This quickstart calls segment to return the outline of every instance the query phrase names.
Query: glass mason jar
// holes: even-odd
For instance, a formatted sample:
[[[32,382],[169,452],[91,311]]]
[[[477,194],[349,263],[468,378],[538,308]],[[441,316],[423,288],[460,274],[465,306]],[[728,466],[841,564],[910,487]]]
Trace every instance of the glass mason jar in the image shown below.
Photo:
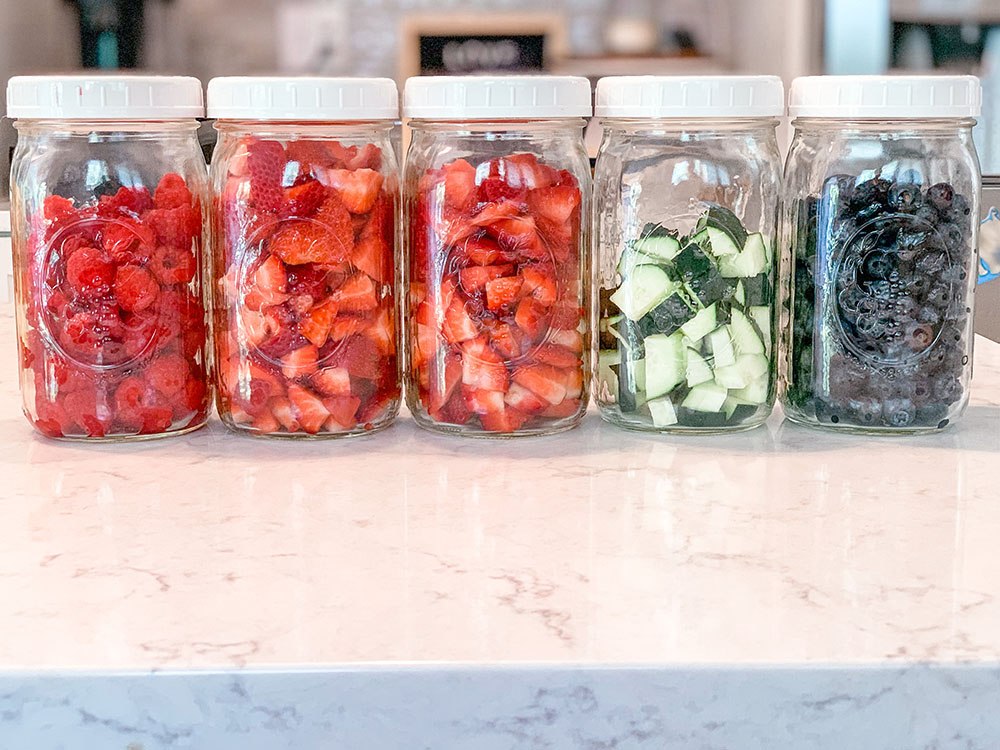
[[[218,412],[226,426],[240,433],[264,436],[333,438],[365,434],[391,425],[400,404],[400,368],[398,360],[395,253],[398,174],[392,135],[398,115],[398,93],[393,81],[386,79],[287,78],[216,78],[208,86],[208,115],[217,118],[218,142],[211,165],[213,193],[213,241],[212,295]]]
[[[971,129],[980,106],[980,85],[974,77],[821,77],[796,79],[792,84],[790,106],[795,132],[786,165],[782,217],[783,276],[782,329],[786,357],[783,363],[782,402],[787,416],[793,421],[847,431],[885,433],[933,431],[953,423],[968,402],[973,346],[972,316],[981,180]]]
[[[202,207],[207,199],[207,170],[196,136],[197,118],[204,115],[201,84],[194,78],[69,76],[13,78],[8,85],[8,115],[17,119],[18,141],[12,164],[12,239],[15,261],[16,318],[20,351],[20,382],[25,415],[40,432],[54,438],[119,440],[185,433],[205,424],[208,408],[205,312],[201,284]]]
[[[594,396],[605,420],[624,428],[661,432],[710,432],[749,429],[764,423],[772,409],[776,391],[775,298],[776,261],[774,256],[781,164],[775,128],[784,110],[784,88],[777,77],[650,77],[607,77],[598,82],[596,111],[605,130],[595,170],[595,240],[593,313],[595,320]]]
[[[588,338],[585,279],[590,171],[581,131],[592,109],[587,79],[566,77],[429,78],[412,78],[406,84],[404,112],[413,135],[405,159],[403,197],[406,233],[408,364],[406,372],[407,404],[418,426],[458,435],[500,437],[554,433],[577,426],[586,409],[587,375],[584,360]]]

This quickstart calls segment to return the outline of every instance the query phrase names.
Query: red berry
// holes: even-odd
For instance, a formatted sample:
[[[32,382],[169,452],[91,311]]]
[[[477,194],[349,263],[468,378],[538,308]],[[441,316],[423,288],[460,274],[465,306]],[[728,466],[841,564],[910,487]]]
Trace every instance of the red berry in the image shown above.
[[[201,218],[199,213],[189,206],[170,209],[155,209],[148,211],[145,215],[145,220],[154,231],[158,242],[169,246],[185,248],[189,248],[195,238],[200,236],[201,230]]]
[[[154,193],[153,199],[156,209],[169,209],[190,206],[192,201],[192,196],[184,180],[179,174],[169,173],[162,177]]]
[[[114,289],[116,298],[123,310],[134,312],[142,312],[156,301],[159,291],[159,287],[149,272],[138,266],[127,265],[119,268],[116,275]]]
[[[113,196],[107,195],[101,197],[97,210],[100,215],[109,217],[123,214],[137,217],[147,210],[153,207],[153,198],[146,187],[121,187]]]
[[[257,208],[265,211],[276,212],[280,209],[284,195],[282,187],[282,183],[286,160],[286,154],[281,144],[277,141],[259,140],[251,143],[248,148],[248,157],[247,164],[250,177],[250,199]]]
[[[102,246],[116,263],[144,263],[148,261],[152,247],[155,242],[155,235],[152,229],[145,225],[138,222],[126,219],[107,223],[101,231],[101,240]]]
[[[315,180],[310,180],[302,184],[294,186],[285,191],[283,202],[279,215],[281,218],[300,217],[308,217],[314,214],[326,197],[326,190],[322,184]]]
[[[160,282],[165,285],[180,284],[187,284],[194,278],[197,268],[196,260],[193,252],[189,249],[166,246],[160,246],[156,250],[150,263],[149,268]]]
[[[83,246],[72,253],[66,263],[66,275],[68,284],[80,294],[86,297],[100,297],[106,295],[110,290],[114,277],[115,270],[113,265],[105,254],[99,249],[89,246]]]
[[[43,202],[43,214],[44,218],[51,221],[71,215],[75,212],[74,203],[69,199],[56,195],[48,195]]]
[[[190,368],[187,362],[183,357],[176,355],[166,355],[159,357],[149,364],[145,372],[146,381],[154,388],[168,398],[172,398],[179,393],[190,378]]]

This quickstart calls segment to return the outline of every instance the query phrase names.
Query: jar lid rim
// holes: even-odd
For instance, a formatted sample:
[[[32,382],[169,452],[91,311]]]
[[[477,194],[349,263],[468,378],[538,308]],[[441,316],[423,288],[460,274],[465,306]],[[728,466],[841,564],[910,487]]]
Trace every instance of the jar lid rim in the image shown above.
[[[790,87],[789,112],[792,117],[828,119],[893,119],[908,120],[931,119],[958,119],[979,117],[982,107],[982,87],[978,77],[970,75],[840,75],[836,76],[805,76],[794,79]]]
[[[630,119],[744,119],[781,117],[785,111],[784,85],[778,76],[720,75],[674,76],[649,76],[613,76],[600,79],[597,84],[595,113],[598,117]]]
[[[227,76],[210,79],[207,89],[207,111],[210,118],[229,120],[253,120],[283,122],[338,122],[395,120],[399,118],[399,97],[395,81],[389,78],[298,76]]]
[[[573,76],[528,75],[506,76],[417,76],[407,80],[404,89],[403,113],[405,117],[426,120],[476,120],[485,121],[578,118],[592,116],[591,89],[588,78]]]
[[[204,98],[201,82],[197,78],[185,76],[71,74],[67,75],[47,75],[15,76],[8,81],[6,96],[8,117],[19,119],[47,119],[121,121],[144,120],[181,120],[205,117]]]

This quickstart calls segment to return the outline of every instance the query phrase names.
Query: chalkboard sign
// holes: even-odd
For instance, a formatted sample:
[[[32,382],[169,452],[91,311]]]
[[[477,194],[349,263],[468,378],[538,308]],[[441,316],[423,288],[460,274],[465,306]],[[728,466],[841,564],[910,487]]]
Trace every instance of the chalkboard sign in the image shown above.
[[[497,35],[478,34],[468,35],[435,35],[419,36],[420,64],[421,74],[429,75],[452,74],[464,74],[495,71],[540,72],[545,69],[545,36],[541,34]]]
[[[414,14],[404,17],[401,23],[401,35],[399,72],[402,79],[415,75],[440,75],[502,72],[515,73],[540,73],[552,68],[566,53],[565,19],[560,13],[536,13],[499,14],[495,13]]]

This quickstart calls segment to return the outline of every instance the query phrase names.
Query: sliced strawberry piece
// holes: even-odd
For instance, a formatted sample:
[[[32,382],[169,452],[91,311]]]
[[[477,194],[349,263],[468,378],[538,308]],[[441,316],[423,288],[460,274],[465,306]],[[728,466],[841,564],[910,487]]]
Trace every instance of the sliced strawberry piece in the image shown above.
[[[300,426],[296,414],[289,399],[283,398],[273,398],[268,403],[268,407],[275,418],[287,432],[299,432]]]
[[[510,382],[507,370],[502,359],[488,344],[485,337],[479,337],[466,342],[462,346],[462,363],[463,367],[462,378],[462,383],[473,388],[506,392]]]
[[[361,331],[364,326],[363,321],[357,318],[344,316],[334,319],[329,331],[327,345],[331,342],[339,342]]]
[[[452,397],[463,376],[463,364],[458,355],[453,352],[448,352],[441,361],[434,357],[428,359],[429,380],[428,385],[429,394],[428,407],[431,412],[439,411]]]
[[[513,274],[515,267],[511,264],[502,264],[500,265],[472,266],[462,269],[459,273],[459,282],[462,289],[471,294],[481,290],[485,287],[488,281]]]
[[[249,143],[247,165],[250,178],[250,199],[257,208],[264,211],[276,212],[281,208],[283,197],[282,181],[286,162],[285,150],[279,141],[259,140]]]
[[[548,343],[557,345],[577,354],[582,354],[583,350],[583,338],[581,333],[574,329],[558,329],[553,327],[549,332],[547,339]]]
[[[551,404],[558,404],[566,398],[567,393],[565,372],[558,368],[543,364],[523,365],[515,369],[513,375],[514,382],[528,389]]]
[[[546,343],[537,349],[532,353],[535,360],[542,363],[562,368],[582,367],[582,359],[571,351],[565,347],[550,343]]]
[[[299,330],[304,337],[317,347],[321,347],[325,344],[334,320],[338,313],[338,300],[331,299],[322,304],[315,307],[299,321]]]
[[[432,225],[431,243],[447,246],[459,244],[475,233],[478,229],[466,214],[456,212],[450,209],[445,209],[441,219]]]
[[[288,299],[287,291],[287,277],[284,266],[277,256],[269,255],[266,259],[258,268],[254,274],[252,292],[257,294],[255,300],[257,304],[253,309],[258,309],[262,306],[281,304]]]
[[[310,180],[304,183],[292,187],[285,190],[282,205],[279,212],[280,218],[288,218],[292,217],[303,218],[311,216],[315,213],[325,199],[327,194],[323,185],[318,180]]]
[[[353,171],[342,169],[333,169],[327,170],[323,173],[324,183],[336,190],[342,202],[352,214],[361,214],[366,213],[372,209],[381,189],[384,179],[383,175],[371,169],[364,168]]]
[[[485,205],[473,218],[472,223],[475,227],[487,227],[503,219],[516,216],[520,211],[519,203],[511,200],[506,200],[499,203],[493,203]]]
[[[548,406],[541,414],[541,416],[560,419],[570,417],[576,415],[581,410],[582,402],[580,399],[567,398],[558,404]]]
[[[536,230],[534,221],[529,217],[505,217],[497,220],[487,225],[486,229],[489,234],[496,238],[501,247],[514,250],[528,258],[544,259],[547,254]]]
[[[378,307],[378,300],[375,287],[371,277],[363,273],[358,273],[345,281],[333,295],[336,300],[341,311],[360,312],[368,312]]]
[[[524,279],[524,291],[526,296],[531,296],[543,305],[553,305],[557,299],[557,284],[551,266],[525,265],[520,269]]]
[[[287,157],[289,161],[297,162],[300,167],[300,173],[308,172],[313,167],[331,167],[337,165],[337,160],[325,142],[317,140],[301,139],[288,142],[286,146]],[[341,144],[334,144],[339,148]]]
[[[369,327],[365,329],[363,333],[374,342],[379,352],[384,355],[394,354],[396,349],[395,340],[395,327],[393,318],[388,308],[384,307],[378,311]]]
[[[516,383],[512,383],[504,399],[506,404],[525,414],[537,414],[549,407],[548,402],[542,399],[528,389]]]
[[[522,348],[521,337],[517,328],[506,323],[499,323],[491,328],[489,332],[490,344],[504,359],[510,360],[520,356],[522,352]]]
[[[350,374],[346,368],[340,367],[322,369],[312,375],[311,381],[316,390],[326,396],[351,396],[351,383]]]
[[[417,347],[414,353],[416,361],[415,363],[418,367],[425,362],[434,358],[437,352],[439,340],[434,327],[418,323],[416,325],[416,343]]]
[[[468,258],[469,262],[475,265],[484,266],[495,264],[499,261],[506,259],[506,255],[494,239],[484,236],[474,236],[468,238],[456,251]]]
[[[520,429],[529,418],[529,415],[523,413],[513,408],[510,407],[498,412],[480,415],[480,422],[485,429],[492,432],[501,433],[513,433]]]
[[[294,350],[282,358],[282,374],[289,379],[293,379],[314,373],[317,371],[318,351],[316,345],[310,345]]]
[[[475,414],[469,409],[463,394],[458,388],[451,398],[440,410],[429,410],[431,418],[440,423],[462,425],[467,423]]]
[[[334,355],[335,360],[340,366],[345,367],[353,377],[374,380],[378,379],[381,369],[381,360],[373,342],[364,336],[357,335],[347,338]]]
[[[264,409],[260,414],[253,418],[251,425],[254,431],[264,434],[270,434],[278,432],[281,428],[281,424],[269,409]]]
[[[557,180],[558,173],[552,168],[540,163],[534,154],[526,153],[518,153],[499,158],[497,166],[497,173],[503,177],[509,186],[516,188],[534,189],[547,187]]]
[[[583,308],[568,302],[557,304],[553,310],[551,322],[551,326],[556,329],[564,331],[577,329],[583,317]]]
[[[355,151],[345,162],[347,167],[352,170],[357,170],[366,169],[377,170],[381,167],[382,159],[382,154],[380,149],[373,144],[369,143],[363,146],[359,149],[355,146],[350,148]]]
[[[487,306],[492,311],[496,312],[511,306],[517,301],[523,282],[521,277],[505,277],[487,281],[486,288]]]
[[[504,200],[513,200],[517,202],[523,202],[526,193],[526,189],[522,187],[512,187],[501,177],[490,176],[482,180],[479,187],[479,201],[485,203],[495,202],[500,202]]]
[[[301,386],[293,384],[288,387],[288,394],[294,416],[304,431],[311,434],[318,433],[330,415],[322,400]]]
[[[556,225],[564,225],[568,224],[575,211],[579,208],[581,201],[580,191],[576,187],[564,186],[553,186],[530,190],[527,195],[528,212],[537,218],[544,218]]]
[[[332,419],[336,422],[340,429],[348,429],[357,425],[357,413],[361,403],[361,399],[348,395],[335,395],[323,399],[323,404]]]
[[[453,344],[475,338],[479,332],[475,323],[469,314],[461,297],[455,296],[445,313],[445,319],[442,328],[442,333],[449,342]]]
[[[515,323],[527,336],[531,340],[537,340],[545,326],[546,309],[532,298],[524,298],[520,302],[515,313]]]
[[[466,213],[470,211],[476,200],[476,169],[464,159],[459,159],[443,167],[445,189],[444,193],[445,201],[450,207],[460,212]]]
[[[335,265],[343,262],[350,257],[354,246],[354,233],[349,212],[337,196],[331,193],[326,198],[311,220],[293,220],[284,223],[271,239],[269,249],[287,263],[297,265],[308,263]]]
[[[465,392],[466,403],[473,412],[480,415],[491,414],[504,411],[505,406],[503,391],[492,391],[480,389],[471,389]]]
[[[394,271],[394,266],[392,254],[392,246],[383,235],[372,232],[367,232],[367,228],[362,230],[361,236],[356,243],[350,259],[352,264],[356,269],[365,273],[377,282],[383,284],[391,282]]]

